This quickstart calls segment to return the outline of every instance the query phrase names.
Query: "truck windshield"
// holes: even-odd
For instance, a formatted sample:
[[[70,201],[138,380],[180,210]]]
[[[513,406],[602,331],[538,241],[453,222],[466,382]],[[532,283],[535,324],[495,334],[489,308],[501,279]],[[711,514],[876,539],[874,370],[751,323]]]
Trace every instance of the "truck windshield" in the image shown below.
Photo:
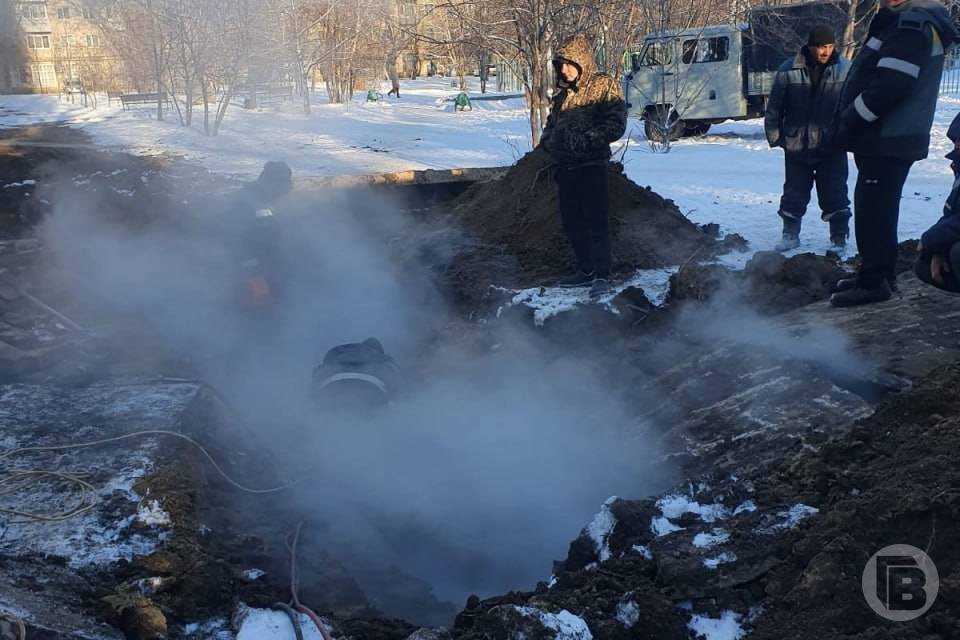
[[[671,54],[669,41],[652,41],[647,43],[641,53],[632,55],[632,59],[634,70],[644,67],[666,65],[671,64]]]

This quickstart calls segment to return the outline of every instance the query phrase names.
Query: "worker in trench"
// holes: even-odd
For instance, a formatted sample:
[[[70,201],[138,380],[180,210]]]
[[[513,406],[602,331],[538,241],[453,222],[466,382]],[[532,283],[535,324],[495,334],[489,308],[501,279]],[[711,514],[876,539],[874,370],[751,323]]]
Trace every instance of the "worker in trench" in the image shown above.
[[[292,173],[290,167],[283,161],[269,161],[264,166],[257,179],[244,185],[231,200],[224,213],[225,217],[227,252],[242,272],[242,301],[249,306],[269,307],[273,302],[282,283],[283,263],[286,259],[280,240],[278,224],[274,211],[279,203],[292,189]]]
[[[785,162],[785,182],[778,212],[783,224],[782,238],[775,248],[779,251],[791,250],[799,246],[801,225],[815,183],[823,221],[828,222],[831,245],[835,251],[844,251],[849,233],[850,203],[847,190],[848,164],[846,151],[831,146],[829,139],[841,90],[851,64],[835,50],[835,33],[828,24],[816,24],[809,31],[807,43],[796,56],[786,60],[776,73],[765,116],[765,132],[770,147],[783,147]]]
[[[577,35],[561,46],[553,63],[556,79],[556,87],[546,125],[538,146],[551,157],[554,178],[558,186],[559,209],[563,227],[576,256],[577,272],[557,283],[562,287],[590,287],[590,297],[600,297],[610,291],[611,255],[608,206],[608,167],[611,156],[610,145],[625,133],[627,110],[619,84],[606,74],[593,71],[593,50],[584,35]]]
[[[922,236],[918,248],[920,255],[915,265],[915,272],[922,281],[949,292],[960,292],[960,216],[960,114],[953,120],[946,135],[954,144],[954,149],[945,156],[950,160],[955,179],[943,209],[943,216],[929,229]]]
[[[345,411],[369,411],[384,406],[395,398],[400,384],[400,371],[394,359],[386,353],[380,341],[372,337],[361,342],[338,345],[327,352],[321,364],[314,370],[312,389],[315,400],[324,410]]]

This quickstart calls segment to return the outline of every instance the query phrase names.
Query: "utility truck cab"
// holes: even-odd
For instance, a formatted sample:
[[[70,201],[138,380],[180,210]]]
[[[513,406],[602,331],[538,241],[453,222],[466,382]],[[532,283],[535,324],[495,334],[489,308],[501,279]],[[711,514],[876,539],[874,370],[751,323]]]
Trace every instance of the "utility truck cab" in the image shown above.
[[[642,48],[630,56],[630,67],[625,76],[625,93],[629,115],[644,119],[647,137],[657,139],[668,133],[671,138],[705,133],[713,123],[728,119],[752,117],[763,111],[763,98],[751,101],[743,88],[745,77],[742,63],[745,25],[715,25],[690,29],[646,35]]]
[[[777,69],[789,57],[796,54],[805,41],[808,30],[819,21],[831,24],[838,33],[846,33],[849,8],[845,2],[828,1],[755,8],[748,13],[748,22],[739,24],[712,25],[648,34],[636,51],[628,53],[624,59],[624,92],[630,116],[642,118],[647,139],[656,141],[706,133],[711,125],[726,120],[741,120],[763,115]]]

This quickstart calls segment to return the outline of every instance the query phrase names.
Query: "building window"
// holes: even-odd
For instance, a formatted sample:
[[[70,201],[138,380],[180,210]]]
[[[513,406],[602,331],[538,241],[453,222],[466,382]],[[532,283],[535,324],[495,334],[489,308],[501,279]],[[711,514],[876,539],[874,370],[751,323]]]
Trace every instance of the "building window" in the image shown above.
[[[55,89],[57,85],[56,73],[54,64],[50,63],[44,63],[31,65],[31,80],[33,85],[38,88],[45,89]]]
[[[100,39],[100,35],[85,35],[85,42],[87,47],[101,47]]]
[[[87,20],[93,20],[95,17],[95,12],[93,8],[87,7],[83,7],[81,10],[82,17]]]
[[[57,18],[63,20],[70,19],[70,7],[57,7]]]
[[[76,46],[75,35],[66,35],[61,37],[60,42],[60,46],[63,48],[70,48]]]
[[[46,6],[45,4],[38,3],[20,4],[20,11],[23,18],[28,19],[44,19],[47,17]]]
[[[102,17],[107,20],[112,20],[115,16],[115,11],[114,7],[110,6],[106,6],[101,9]]]
[[[29,49],[50,49],[50,38],[49,34],[27,34],[27,44]]]

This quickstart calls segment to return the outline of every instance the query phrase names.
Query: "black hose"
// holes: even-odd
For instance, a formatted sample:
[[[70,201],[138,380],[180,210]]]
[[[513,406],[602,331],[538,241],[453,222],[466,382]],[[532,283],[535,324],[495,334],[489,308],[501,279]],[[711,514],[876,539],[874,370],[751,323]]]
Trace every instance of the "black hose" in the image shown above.
[[[286,604],[277,602],[272,606],[276,610],[282,610],[288,615],[294,630],[296,640],[304,640],[304,638],[298,615],[291,607]]]

